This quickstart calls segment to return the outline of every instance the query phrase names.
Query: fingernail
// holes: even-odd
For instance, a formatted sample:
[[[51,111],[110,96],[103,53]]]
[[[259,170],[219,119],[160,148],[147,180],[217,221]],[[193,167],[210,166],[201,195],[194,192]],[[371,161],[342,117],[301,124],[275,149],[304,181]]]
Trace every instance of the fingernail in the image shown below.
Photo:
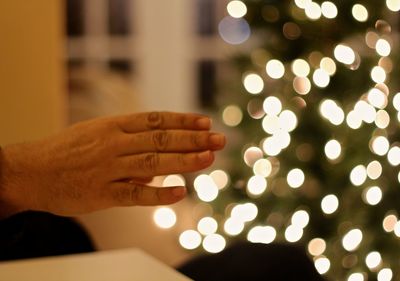
[[[209,161],[210,157],[210,151],[206,151],[198,154],[198,158],[200,161],[201,162],[205,163]]]
[[[211,125],[211,119],[206,117],[203,117],[201,118],[196,121],[196,125],[198,129],[210,129]]]
[[[209,138],[209,142],[211,146],[215,146],[220,147],[224,145],[225,143],[225,136],[221,134],[211,134]]]
[[[183,197],[186,193],[186,188],[184,187],[177,187],[172,189],[172,194],[176,197]]]

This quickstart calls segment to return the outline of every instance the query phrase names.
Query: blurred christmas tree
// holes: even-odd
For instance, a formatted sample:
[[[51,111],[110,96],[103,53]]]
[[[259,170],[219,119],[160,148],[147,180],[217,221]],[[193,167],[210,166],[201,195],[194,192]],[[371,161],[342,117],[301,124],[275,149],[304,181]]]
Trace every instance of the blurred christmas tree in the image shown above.
[[[217,252],[223,249],[227,240],[246,239],[252,242],[268,243],[279,241],[304,244],[313,260],[318,271],[333,280],[377,280],[381,281],[400,280],[399,252],[400,238],[400,175],[398,167],[400,163],[400,145],[396,143],[400,135],[399,50],[400,0],[380,0],[317,2],[309,0],[250,0],[230,2],[227,7],[229,15],[220,22],[219,29],[221,36],[227,43],[240,45],[240,54],[233,59],[240,76],[223,84],[223,92],[230,92],[221,99],[220,105],[225,104],[222,114],[223,122],[241,133],[230,139],[233,158],[225,172],[221,170],[197,177],[194,184],[198,197],[212,206],[212,216],[200,219],[197,230],[205,236],[203,246],[208,252]],[[193,248],[200,243],[200,234],[194,231],[186,231],[180,236],[181,244],[187,248]],[[226,188],[228,176],[231,183]]]

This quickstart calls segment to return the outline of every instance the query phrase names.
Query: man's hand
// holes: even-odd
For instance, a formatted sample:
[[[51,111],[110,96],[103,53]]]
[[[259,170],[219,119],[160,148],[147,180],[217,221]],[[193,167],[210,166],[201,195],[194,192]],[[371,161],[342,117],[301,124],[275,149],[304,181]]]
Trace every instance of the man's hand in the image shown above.
[[[221,149],[225,146],[225,136],[210,132],[210,119],[202,115],[165,112],[152,112],[92,120],[74,125],[59,134],[36,142],[12,145],[4,148],[1,155],[2,178],[0,185],[0,209],[5,207],[12,213],[27,210],[40,210],[62,215],[75,215],[115,206],[150,205],[158,205],[175,203],[183,198],[186,192],[185,187],[170,187],[166,188],[152,187],[146,185],[154,176],[197,171],[210,166],[214,159],[213,151]]]

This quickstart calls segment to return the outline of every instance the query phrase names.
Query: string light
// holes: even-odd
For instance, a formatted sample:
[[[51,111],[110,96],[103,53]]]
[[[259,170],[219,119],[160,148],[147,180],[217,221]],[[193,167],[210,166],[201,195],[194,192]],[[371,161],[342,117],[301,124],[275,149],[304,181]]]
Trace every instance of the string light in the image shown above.
[[[233,0],[235,1],[230,1],[227,6],[227,10],[229,14],[229,15],[235,18],[240,18],[246,15],[247,11],[247,8],[245,4],[241,1]]]
[[[347,280],[348,281],[364,281],[365,279],[364,280],[364,275],[362,273],[356,272],[358,273],[354,273],[350,274]]]
[[[263,108],[266,114],[274,116],[276,116],[281,112],[282,108],[282,104],[279,98],[278,98],[274,96],[270,96],[266,98],[263,103]]]
[[[214,200],[218,196],[219,190],[217,186],[210,176],[204,174],[202,175],[197,176],[194,182],[194,187],[200,200],[201,200],[205,202],[210,202]]]
[[[308,250],[311,255],[315,256],[319,256],[323,254],[326,249],[326,241],[321,238],[313,238],[308,244]]]
[[[351,172],[350,175],[350,181],[351,181],[353,185],[358,186],[362,185],[365,181],[367,178],[367,172],[365,166],[361,165],[357,165],[359,166],[354,167]]]
[[[162,207],[156,209],[153,215],[154,222],[155,222],[157,226],[161,228],[166,229],[170,228],[174,226],[177,220],[175,212],[170,208],[168,207]]]
[[[245,151],[244,156],[244,160],[247,166],[248,165],[249,167],[253,167],[253,166],[257,161],[263,157],[263,153],[261,149],[257,147],[250,147]]]
[[[373,67],[370,74],[372,79],[375,83],[381,83],[385,82],[386,78],[386,74],[385,70],[381,67],[380,66],[377,66]]]
[[[287,176],[287,181],[290,187],[294,188],[298,188],[302,185],[303,185],[305,178],[304,172],[300,169],[297,168],[290,170]]]
[[[386,57],[389,56],[391,51],[391,47],[389,43],[389,42],[384,39],[380,38],[382,39],[378,39],[378,42],[377,40],[375,48],[377,52],[380,56]]]
[[[224,230],[228,235],[235,236],[239,234],[243,231],[244,227],[244,223],[241,221],[233,218],[229,218],[225,221],[224,226]]]
[[[382,262],[382,259],[380,253],[376,251],[373,251],[368,254],[365,259],[365,262],[368,267],[368,268],[373,269],[377,268]]]
[[[269,244],[273,242],[275,240],[276,236],[276,231],[273,227],[269,226],[256,226],[252,228],[251,228],[247,236],[247,240],[253,243],[258,243]]]
[[[338,12],[337,8],[335,4],[329,1],[322,2],[321,9],[323,16],[329,19],[332,19],[337,17]]]
[[[322,69],[316,69],[313,74],[313,80],[316,86],[321,87],[319,88],[324,88],[328,86],[330,81],[330,77],[329,74]]]
[[[372,152],[373,152],[378,155],[381,156],[385,155],[388,152],[390,144],[386,137],[382,136],[378,136],[372,139],[372,146],[371,144]]]
[[[336,140],[331,140],[327,142],[324,149],[326,156],[331,160],[335,160],[340,156],[341,152],[341,147],[340,143]]]
[[[197,228],[200,233],[204,235],[208,235],[212,234],[216,232],[218,228],[218,224],[216,220],[214,218],[210,217],[205,217],[201,219],[200,219],[198,223]]]
[[[266,65],[266,71],[269,76],[273,79],[278,79],[282,78],[285,72],[285,69],[283,63],[278,60],[275,59],[268,61]]]
[[[242,110],[238,106],[234,105],[228,105],[223,111],[222,117],[224,122],[227,126],[234,127],[240,124],[242,120],[243,116]]]
[[[330,267],[330,263],[329,259],[323,256],[316,258],[314,262],[315,267],[320,274],[325,274],[329,271]]]
[[[378,272],[377,279],[379,281],[391,281],[393,277],[393,273],[391,269],[389,268],[383,268]]]
[[[257,160],[253,167],[253,171],[255,175],[261,176],[263,177],[267,177],[271,174],[272,170],[272,163],[267,159],[261,159]]]
[[[355,4],[352,8],[352,14],[355,19],[360,22],[364,22],[367,21],[368,17],[368,11],[363,5],[359,4]]]
[[[363,235],[360,229],[353,229],[346,233],[342,240],[342,244],[345,250],[350,251],[350,252],[356,250],[359,246],[362,241],[363,237]]]
[[[338,61],[344,64],[350,65],[354,63],[356,58],[354,51],[348,46],[341,44],[340,44],[336,46],[334,50],[334,56],[336,59]]]
[[[221,170],[216,170],[212,172],[211,171],[210,176],[211,178],[217,186],[219,190],[222,190],[227,187],[227,186],[229,182],[229,177],[227,173],[225,171]]]
[[[321,208],[324,213],[330,215],[328,214],[332,214],[338,209],[339,205],[339,201],[336,195],[331,194],[324,197],[321,202]]]
[[[243,82],[245,89],[251,94],[257,94],[261,93],[264,87],[264,83],[260,75],[253,73],[249,73],[251,74],[248,74],[244,77]]]
[[[397,224],[398,218],[394,215],[392,214],[385,217],[382,224],[383,228],[386,232],[393,232],[395,228],[396,222]]]
[[[367,167],[367,175],[370,179],[375,180],[377,179],[381,176],[382,172],[382,166],[379,161],[373,160],[375,161],[370,162]]]
[[[253,176],[248,180],[247,186],[247,190],[249,194],[256,196],[261,195],[266,190],[267,186],[267,182],[265,178],[261,176],[257,175]]]
[[[392,166],[396,166],[400,165],[400,148],[397,146],[393,146],[388,152],[387,157],[389,162]]]
[[[205,237],[202,244],[204,249],[208,252],[212,253],[216,253],[220,252],[225,248],[226,244],[225,238],[222,235],[218,234],[210,234]]]
[[[386,0],[386,4],[389,10],[394,11],[392,12],[396,12],[400,11],[400,0]]]
[[[310,67],[308,63],[308,62],[302,59],[297,59],[293,61],[291,67],[292,71],[296,76],[301,77],[306,77],[309,75],[310,71]]]
[[[363,198],[366,203],[370,205],[376,205],[381,201],[383,194],[382,195],[382,190],[377,186],[372,186],[374,187],[370,187],[365,190]]]
[[[292,225],[290,225],[286,228],[285,233],[285,237],[287,241],[293,243],[297,242],[302,238],[303,234],[303,228]]]
[[[321,17],[322,13],[321,8],[318,3],[314,2],[309,2],[305,7],[305,13],[308,18],[312,20],[317,20]]]
[[[201,236],[197,231],[193,230],[187,230],[183,232],[182,232],[179,237],[179,242],[182,247],[188,250],[192,250],[197,248],[200,246],[201,242]]]

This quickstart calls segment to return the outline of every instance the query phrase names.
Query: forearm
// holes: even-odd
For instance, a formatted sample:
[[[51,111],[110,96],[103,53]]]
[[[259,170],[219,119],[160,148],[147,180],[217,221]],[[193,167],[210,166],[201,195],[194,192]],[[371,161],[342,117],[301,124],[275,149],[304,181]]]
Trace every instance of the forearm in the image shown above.
[[[11,190],[13,187],[12,181],[13,182],[12,176],[9,169],[9,159],[5,155],[5,149],[0,147],[0,219],[4,219],[17,213],[23,211],[23,209],[17,206],[14,202]]]

